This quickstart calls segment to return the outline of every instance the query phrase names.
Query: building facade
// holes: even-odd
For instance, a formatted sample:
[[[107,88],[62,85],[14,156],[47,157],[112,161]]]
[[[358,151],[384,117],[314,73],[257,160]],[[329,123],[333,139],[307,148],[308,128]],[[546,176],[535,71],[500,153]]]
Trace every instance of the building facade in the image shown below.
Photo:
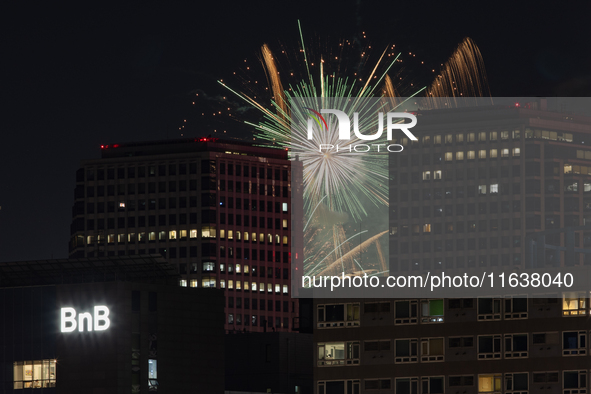
[[[221,290],[182,288],[178,286],[178,275],[161,257],[138,256],[6,263],[0,263],[0,351],[0,393],[40,392],[55,393],[190,393],[199,392],[224,393],[223,322],[224,295]]]
[[[286,150],[256,147],[249,144],[208,138],[101,146],[101,159],[83,161],[77,174],[70,249],[70,257],[94,257],[145,254],[162,254],[181,274],[180,286],[224,289],[226,293],[226,309],[225,326],[227,331],[292,331],[298,310],[297,300],[290,299],[291,195],[291,167],[298,167],[298,163],[289,161]]]
[[[418,141],[400,140],[405,152],[391,156],[390,219],[390,272],[415,274],[454,269],[466,271],[588,265],[591,261],[591,231],[584,227],[591,224],[591,118],[566,113],[546,111],[542,101],[524,106],[423,111],[417,115],[421,129]],[[518,295],[492,298],[364,300],[315,299],[315,394],[386,393],[553,393],[576,394],[587,393],[591,366],[589,290],[582,292],[555,293],[528,299]],[[527,246],[535,233],[544,234],[542,246],[533,260]]]

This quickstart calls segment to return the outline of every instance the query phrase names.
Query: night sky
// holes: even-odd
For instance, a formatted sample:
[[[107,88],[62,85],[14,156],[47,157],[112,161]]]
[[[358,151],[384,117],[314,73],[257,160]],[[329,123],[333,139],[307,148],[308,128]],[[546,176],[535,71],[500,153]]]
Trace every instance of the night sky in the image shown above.
[[[493,96],[591,96],[591,65],[590,2],[571,2],[538,9],[534,2],[386,2],[345,0],[338,2],[305,1],[291,2],[164,2],[145,1],[108,6],[105,1],[92,6],[84,2],[61,7],[48,3],[28,4],[6,13],[3,62],[7,68],[3,92],[5,105],[0,152],[0,261],[67,258],[75,173],[82,159],[100,157],[100,144],[174,138],[212,134],[215,129],[225,138],[247,138],[248,129],[237,121],[200,115],[225,104],[215,100],[223,93],[216,81],[222,78],[236,88],[248,88],[232,77],[234,72],[250,66],[254,76],[263,74],[256,56],[262,44],[267,43],[274,49],[282,44],[296,52],[299,47],[297,20],[301,20],[307,45],[326,41],[328,46],[342,39],[356,40],[367,34],[363,44],[382,49],[391,43],[404,52],[414,52],[430,67],[444,62],[464,36],[472,37],[482,52]],[[423,69],[409,72],[416,83],[429,83]]]

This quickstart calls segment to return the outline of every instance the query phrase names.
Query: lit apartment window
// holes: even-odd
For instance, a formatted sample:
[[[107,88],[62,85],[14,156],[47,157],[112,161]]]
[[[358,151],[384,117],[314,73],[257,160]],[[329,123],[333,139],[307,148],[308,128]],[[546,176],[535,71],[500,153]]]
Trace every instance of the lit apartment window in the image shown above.
[[[467,154],[467,159],[470,160],[474,160],[475,158],[475,151],[468,151]]]
[[[244,232],[244,241],[247,242],[248,242],[250,237],[248,232]]]
[[[273,284],[271,283],[267,283],[267,291],[268,293],[272,293],[273,291]]]
[[[180,230],[179,233],[180,239],[186,239],[187,237],[187,230]]]
[[[282,211],[284,212],[288,212],[288,204],[286,203],[282,203]]]
[[[501,359],[501,335],[485,335],[483,336],[478,336],[478,359]]]
[[[359,365],[359,342],[334,342],[332,343],[318,343],[317,347],[318,357],[317,365],[320,366]]]
[[[234,315],[230,313],[229,315],[228,313],[228,322],[229,324],[233,324],[234,322]]]
[[[436,145],[440,145],[441,143],[441,135],[435,135],[433,139],[433,143]]]
[[[529,378],[528,373],[510,373],[505,375],[505,394],[528,394],[529,384]]]
[[[499,192],[499,185],[497,184],[491,184],[490,187],[490,194],[498,194]]]
[[[229,289],[234,289],[234,281],[232,280],[228,280],[227,287]]]
[[[585,293],[568,292],[570,293],[564,293],[563,298],[563,316],[579,316],[587,314],[586,303],[586,297]]]
[[[462,134],[456,134],[456,142],[460,143],[464,141],[464,135]]]
[[[490,132],[489,136],[489,140],[492,141],[496,141],[497,139],[497,132],[495,131],[491,131],[493,132]]]
[[[442,178],[442,172],[441,170],[437,170],[433,172],[434,179],[437,180],[441,180]]]
[[[502,394],[502,383],[500,374],[489,375],[479,375],[478,380],[478,393]]]
[[[224,279],[220,279],[220,289],[225,289],[226,287],[226,280]]]
[[[504,140],[509,139],[509,131],[501,131],[500,134],[501,139]]]
[[[259,285],[259,292],[261,292],[261,293],[265,291],[265,287],[263,282],[260,282]]]
[[[241,273],[242,271],[242,269],[241,264],[236,264],[235,267],[235,272],[237,273]]]
[[[180,280],[179,281],[179,285],[182,287],[187,287],[187,280],[183,279],[182,279]]]
[[[431,178],[431,172],[429,171],[423,171],[422,178],[424,180],[430,180]]]
[[[115,241],[115,234],[108,234],[107,237],[107,242],[110,243],[114,243]]]
[[[467,133],[467,142],[475,142],[475,133]]]
[[[236,290],[242,290],[242,285],[241,281],[237,280],[236,283],[236,287],[235,285]]]
[[[395,394],[417,394],[418,390],[418,378],[395,378]]]
[[[289,293],[288,286],[289,285],[283,285],[283,294],[287,294]]]
[[[507,148],[503,148],[505,149],[501,149],[501,157],[505,158],[509,157],[509,149]]]
[[[491,149],[489,152],[489,157],[492,158],[497,158],[497,149]]]
[[[453,135],[451,134],[446,134],[445,137],[445,144],[451,144],[453,141]]]
[[[155,241],[156,239],[156,233],[154,232],[149,232],[148,235],[148,240],[151,241]],[[120,242],[122,241],[121,239]],[[122,233],[121,235],[123,235]]]
[[[586,346],[586,331],[564,331],[563,334],[563,354],[568,356],[573,355],[587,355]]]
[[[281,238],[280,235],[276,234],[275,237],[275,242],[278,246],[281,242]]]
[[[243,240],[242,239],[242,235],[241,231],[236,231],[236,239],[239,241]]]
[[[157,365],[157,360],[153,359],[149,359],[148,362],[148,391],[157,391],[158,386]]]
[[[288,238],[287,236],[283,236],[282,239],[282,244],[284,245],[288,245]]]
[[[339,304],[317,305],[317,327],[322,328],[336,327],[359,326],[360,303],[348,303],[346,304]]]
[[[215,262],[203,262],[202,271],[203,272],[215,272]]]
[[[478,158],[481,159],[486,159],[487,154],[486,156],[487,151],[485,150],[479,150],[478,153]]]
[[[418,302],[415,300],[406,300],[402,301],[395,301],[395,324],[413,324],[417,323],[418,319]]]
[[[438,376],[434,377],[421,377],[421,394],[440,394],[444,393],[444,376]]]
[[[249,265],[245,264],[243,267],[243,270],[244,274],[248,275],[250,272]]]
[[[128,242],[130,242],[131,243],[136,241],[136,234],[134,233],[129,233],[128,236]],[[100,234],[99,236],[99,244],[100,242]]]
[[[169,233],[169,239],[172,240],[177,239],[177,231],[175,230],[170,230]]]
[[[220,229],[220,239],[225,239],[225,229]]]
[[[478,188],[478,194],[481,195],[486,195],[487,191],[487,185],[479,185]]]
[[[478,320],[501,320],[501,299],[495,298],[478,298]]]
[[[243,283],[243,287],[244,291],[249,291],[250,289],[250,282],[248,281],[244,281]]]
[[[202,226],[201,230],[201,234],[202,238],[215,238],[216,236],[216,230],[215,226]],[[196,238],[196,232],[195,230],[191,230],[191,238]],[[193,231],[195,231],[195,236],[193,236]]]
[[[413,363],[417,362],[418,358],[418,339],[395,339],[395,363]]]
[[[453,159],[453,152],[446,152],[444,157],[445,161],[452,161]]]
[[[517,148],[513,148],[513,156],[515,157],[519,157],[520,155],[520,148],[516,147]]]
[[[256,282],[252,282],[251,285],[251,291],[256,292],[257,290],[257,284]]]
[[[205,288],[215,288],[216,286],[216,278],[212,276],[204,276],[202,279],[202,287]]]
[[[198,287],[198,280],[194,279],[189,281],[189,286],[194,288]]]
[[[587,373],[584,369],[580,371],[563,371],[563,394],[578,394],[587,393]]]
[[[504,339],[505,343],[505,355],[504,355],[506,359],[513,358],[523,358],[528,357],[528,334],[506,334]]]
[[[280,293],[281,291],[281,285],[279,284],[275,284],[275,293]]]
[[[443,299],[434,299],[432,300],[425,300],[421,301],[421,323],[444,322],[444,305]]]
[[[456,152],[456,160],[464,160],[464,152],[460,151]]]
[[[234,238],[233,235],[233,230],[228,230],[227,232],[227,236],[229,240],[232,240]]]
[[[524,296],[510,296],[505,298],[505,302],[504,319],[524,319],[528,317],[528,311],[527,298]]]
[[[146,240],[146,233],[144,232],[140,232],[138,236],[138,241],[143,242],[147,241]]]
[[[56,359],[48,359],[44,360],[13,362],[13,388],[16,389],[41,388],[49,388],[56,387]]]
[[[426,233],[430,233],[431,231],[431,224],[424,224],[423,227],[423,232]]]
[[[444,361],[444,337],[440,338],[425,338],[421,339],[421,362],[427,362]]]

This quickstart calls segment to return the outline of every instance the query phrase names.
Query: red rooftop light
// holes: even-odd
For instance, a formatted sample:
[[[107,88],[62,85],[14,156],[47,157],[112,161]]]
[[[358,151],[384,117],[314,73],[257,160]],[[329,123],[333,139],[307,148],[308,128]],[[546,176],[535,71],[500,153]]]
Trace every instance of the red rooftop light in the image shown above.
[[[219,139],[217,138],[205,137],[201,137],[200,139],[199,137],[199,142],[215,142]],[[197,139],[194,140],[197,141]]]

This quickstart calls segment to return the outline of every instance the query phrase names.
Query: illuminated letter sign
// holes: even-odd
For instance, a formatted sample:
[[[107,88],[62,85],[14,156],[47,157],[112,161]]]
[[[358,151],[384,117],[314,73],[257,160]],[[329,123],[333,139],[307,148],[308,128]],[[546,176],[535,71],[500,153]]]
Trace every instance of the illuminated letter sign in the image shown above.
[[[77,314],[75,309],[70,307],[61,308],[60,318],[60,330],[65,333],[72,332],[78,328],[78,332],[85,332],[85,326],[87,331],[102,331],[106,330],[110,327],[109,308],[105,306],[95,306],[93,315],[89,312],[78,313],[78,318],[76,321]]]

